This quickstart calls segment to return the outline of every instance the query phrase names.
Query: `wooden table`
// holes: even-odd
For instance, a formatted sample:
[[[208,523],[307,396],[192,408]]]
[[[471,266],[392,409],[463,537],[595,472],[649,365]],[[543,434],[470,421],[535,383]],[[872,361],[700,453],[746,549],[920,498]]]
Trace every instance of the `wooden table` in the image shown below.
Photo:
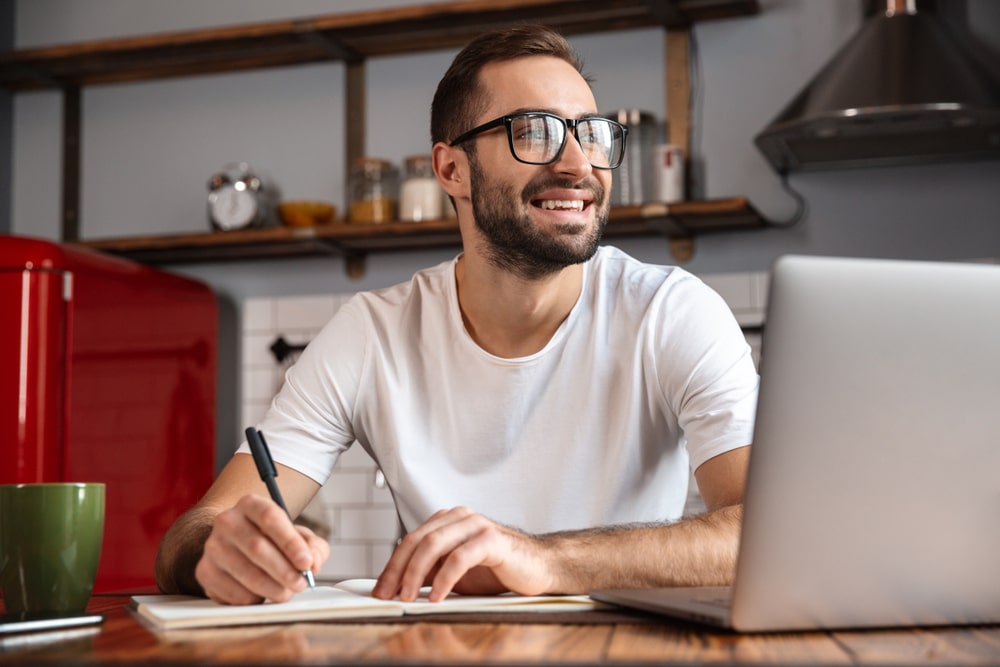
[[[15,636],[0,640],[0,664],[120,664],[135,663],[162,664],[384,664],[539,664],[584,665],[612,663],[839,665],[844,664],[911,665],[1000,665],[1000,626],[872,631],[737,635],[681,622],[636,615],[615,623],[559,624],[545,623],[405,622],[363,624],[305,623],[153,633],[126,608],[130,598],[124,595],[95,595],[89,609],[107,615],[100,628]]]

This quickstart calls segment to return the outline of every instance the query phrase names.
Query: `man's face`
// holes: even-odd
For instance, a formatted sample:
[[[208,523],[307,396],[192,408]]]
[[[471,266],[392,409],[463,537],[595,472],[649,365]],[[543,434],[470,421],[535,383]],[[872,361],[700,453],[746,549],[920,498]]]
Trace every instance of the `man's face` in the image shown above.
[[[596,252],[609,212],[611,176],[610,170],[593,169],[570,130],[563,151],[554,164],[530,165],[519,162],[511,155],[506,132],[501,128],[478,136],[469,160],[472,207],[476,224],[484,240],[483,252],[494,264],[527,279],[538,278],[589,259]],[[489,65],[481,73],[485,86],[490,92],[491,102],[477,124],[514,111],[546,111],[571,119],[598,113],[588,84],[570,64],[554,57],[527,57]]]

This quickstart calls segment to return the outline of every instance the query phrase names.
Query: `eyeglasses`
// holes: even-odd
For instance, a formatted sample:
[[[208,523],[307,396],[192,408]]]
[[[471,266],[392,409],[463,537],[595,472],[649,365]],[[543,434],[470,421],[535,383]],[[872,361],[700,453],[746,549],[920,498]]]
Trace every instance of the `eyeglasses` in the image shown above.
[[[614,169],[620,165],[624,157],[627,129],[624,125],[602,117],[590,117],[579,119],[569,119],[545,112],[524,112],[502,116],[465,132],[451,142],[449,146],[456,146],[480,134],[502,125],[506,127],[510,150],[514,158],[520,162],[535,165],[544,165],[554,163],[563,152],[569,128],[573,129],[574,135],[592,166],[599,169]]]

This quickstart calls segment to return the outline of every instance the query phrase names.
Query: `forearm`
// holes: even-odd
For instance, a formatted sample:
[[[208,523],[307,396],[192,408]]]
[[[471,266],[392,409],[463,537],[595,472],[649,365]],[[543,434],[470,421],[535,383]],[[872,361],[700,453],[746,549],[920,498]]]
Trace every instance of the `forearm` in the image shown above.
[[[213,510],[202,507],[196,507],[183,515],[174,523],[163,537],[156,557],[155,576],[157,584],[164,593],[177,594],[204,595],[202,588],[195,577],[195,569],[203,553],[205,543],[212,531],[212,523],[217,513]]]
[[[728,585],[734,578],[743,505],[733,505],[673,524],[653,524],[631,525],[544,535],[541,540],[552,573],[553,593],[581,593],[600,588],[667,586]]]

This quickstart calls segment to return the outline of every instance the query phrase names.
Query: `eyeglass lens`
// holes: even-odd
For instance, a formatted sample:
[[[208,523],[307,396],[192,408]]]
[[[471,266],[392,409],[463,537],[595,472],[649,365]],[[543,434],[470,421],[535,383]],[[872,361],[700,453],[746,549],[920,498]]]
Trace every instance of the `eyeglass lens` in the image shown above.
[[[510,129],[511,146],[516,157],[525,162],[545,165],[555,160],[562,149],[566,138],[567,125],[561,117],[545,114],[519,114],[511,118]],[[603,118],[589,118],[578,121],[576,125],[576,135],[583,152],[593,166],[603,168],[617,166],[623,153],[623,134],[620,127]]]

